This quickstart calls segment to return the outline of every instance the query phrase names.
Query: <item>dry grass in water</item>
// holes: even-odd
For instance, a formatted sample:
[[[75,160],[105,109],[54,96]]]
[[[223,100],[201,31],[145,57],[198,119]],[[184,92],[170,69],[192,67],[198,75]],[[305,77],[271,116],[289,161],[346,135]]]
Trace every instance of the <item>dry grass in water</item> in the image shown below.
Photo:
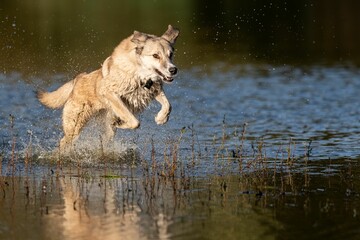
[[[191,189],[193,180],[199,178],[216,178],[219,183],[219,187],[225,192],[229,184],[230,179],[236,176],[244,192],[252,192],[255,188],[257,193],[262,192],[269,188],[276,189],[280,192],[293,191],[294,182],[294,175],[303,177],[302,183],[304,188],[308,188],[311,181],[308,170],[311,162],[312,142],[308,141],[304,148],[304,155],[296,156],[298,144],[291,137],[287,143],[269,147],[262,138],[256,139],[248,135],[247,123],[242,124],[239,132],[236,128],[231,134],[227,134],[228,130],[225,117],[224,116],[220,138],[215,136],[211,147],[202,145],[197,136],[197,132],[194,125],[180,129],[178,136],[163,143],[151,139],[147,144],[145,143],[142,151],[135,149],[129,149],[121,156],[105,151],[103,146],[95,151],[84,149],[83,157],[80,152],[74,152],[69,157],[58,152],[56,157],[44,159],[47,164],[39,163],[48,166],[50,175],[63,178],[67,174],[86,179],[95,177],[114,178],[120,176],[117,172],[120,165],[125,165],[128,169],[134,168],[139,172],[143,183],[144,190],[150,199],[157,198],[167,189],[171,189],[175,195],[182,194]],[[10,154],[0,154],[0,169],[3,176],[19,176],[24,171],[26,176],[30,175],[34,166],[39,164],[34,154],[32,141],[33,137],[32,131],[28,131],[28,142],[22,157],[16,150],[17,140],[15,130],[15,117],[10,115],[11,147]],[[270,158],[267,153],[270,147],[277,148],[275,157]],[[84,156],[95,160],[88,164],[84,160]],[[200,170],[205,167],[209,169],[206,174]],[[4,181],[2,176],[1,186],[4,190]],[[301,172],[296,166],[301,165]]]

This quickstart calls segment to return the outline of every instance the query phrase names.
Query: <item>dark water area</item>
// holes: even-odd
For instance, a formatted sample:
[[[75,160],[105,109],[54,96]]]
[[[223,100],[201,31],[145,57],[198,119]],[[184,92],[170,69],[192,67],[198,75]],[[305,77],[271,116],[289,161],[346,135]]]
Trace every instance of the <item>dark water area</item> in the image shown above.
[[[33,1],[2,0],[0,7],[0,239],[278,239],[359,239],[360,115],[358,94],[360,90],[360,35],[358,28],[360,4],[354,1],[172,1],[39,1],[36,5]],[[161,107],[155,102],[139,116],[141,127],[135,130],[118,130],[114,143],[109,152],[104,153],[95,122],[91,122],[77,142],[77,151],[71,156],[60,156],[56,149],[62,136],[61,110],[48,110],[37,101],[34,92],[39,89],[53,90],[82,72],[97,69],[120,41],[136,30],[161,35],[169,24],[179,27],[181,34],[176,44],[175,63],[181,71],[173,83],[164,87],[173,109],[168,123],[162,127],[155,124],[154,117]]]
[[[197,239],[342,239],[357,239],[359,235],[358,225],[359,193],[353,191],[354,183],[359,176],[359,172],[353,172],[354,169],[347,168],[341,173],[324,176],[316,175],[308,177],[312,183],[305,188],[303,184],[307,181],[303,174],[270,174],[275,181],[266,180],[266,174],[217,176],[189,179],[185,184],[178,180],[165,181],[155,176],[134,177],[130,168],[116,171],[118,177],[108,178],[99,177],[100,173],[92,172],[88,173],[98,177],[77,177],[76,170],[68,170],[62,178],[45,171],[41,177],[11,177],[2,179],[1,206],[1,228],[0,235],[2,239],[101,239]]]
[[[86,1],[72,1],[50,2],[42,1],[36,4],[30,1],[3,0],[0,7],[0,32],[1,36],[0,43],[2,55],[0,66],[2,71],[18,71],[32,75],[48,74],[47,77],[60,72],[72,77],[80,71],[96,69],[123,38],[127,37],[135,30],[151,33],[161,34],[169,23],[181,28],[181,36],[178,40],[176,58],[178,63],[183,67],[203,66],[206,72],[206,65],[210,62],[224,61],[239,64],[253,63],[290,64],[310,65],[315,63],[328,64],[354,64],[359,65],[360,57],[358,22],[360,21],[358,13],[360,6],[356,1],[257,1],[249,0],[240,2],[228,0],[219,2],[207,1],[135,1],[107,1],[103,3],[94,3]]]

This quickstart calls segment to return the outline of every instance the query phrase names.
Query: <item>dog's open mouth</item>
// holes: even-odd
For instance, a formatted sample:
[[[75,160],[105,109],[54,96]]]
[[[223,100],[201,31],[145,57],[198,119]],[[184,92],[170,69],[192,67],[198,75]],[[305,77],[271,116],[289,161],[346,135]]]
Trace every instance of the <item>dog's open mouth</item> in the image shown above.
[[[155,69],[155,72],[163,78],[161,79],[165,82],[169,82],[169,83],[173,81],[175,79],[172,77],[167,77],[161,72],[157,69]]]

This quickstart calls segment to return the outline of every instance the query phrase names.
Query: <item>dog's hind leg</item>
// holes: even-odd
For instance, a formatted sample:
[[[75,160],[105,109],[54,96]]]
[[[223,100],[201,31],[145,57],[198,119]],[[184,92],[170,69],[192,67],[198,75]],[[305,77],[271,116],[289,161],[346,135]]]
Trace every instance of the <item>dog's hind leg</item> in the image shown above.
[[[116,118],[112,112],[110,111],[108,111],[106,115],[105,128],[105,136],[107,141],[113,141],[117,128],[116,129],[116,124],[115,120]]]
[[[103,133],[101,136],[101,141],[106,145],[107,145],[113,141],[116,130],[115,122],[116,118],[112,111],[103,111],[97,116],[97,120],[98,125],[100,125],[103,132]]]
[[[64,137],[60,141],[60,151],[66,151],[70,150],[69,147],[71,147],[73,143],[79,136],[81,130],[85,125],[88,121],[92,113],[91,105],[85,104],[77,104],[70,101],[65,104],[63,112],[63,125]]]

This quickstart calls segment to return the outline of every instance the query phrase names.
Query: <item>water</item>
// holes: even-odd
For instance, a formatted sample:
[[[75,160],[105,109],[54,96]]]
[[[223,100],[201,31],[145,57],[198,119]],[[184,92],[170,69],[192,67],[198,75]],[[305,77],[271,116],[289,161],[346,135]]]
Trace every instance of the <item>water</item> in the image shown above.
[[[285,144],[290,140],[300,144],[298,151],[302,151],[302,145],[312,141],[313,146],[312,159],[318,160],[331,158],[335,159],[344,157],[355,158],[359,155],[359,149],[356,145],[359,141],[359,109],[356,102],[360,85],[358,80],[359,72],[358,68],[340,66],[303,68],[290,66],[246,65],[232,66],[225,71],[220,63],[211,67],[211,71],[207,74],[199,76],[196,69],[185,70],[173,84],[164,86],[173,107],[171,120],[165,127],[156,125],[153,118],[160,106],[154,102],[140,117],[142,124],[141,130],[129,131],[118,130],[118,137],[140,138],[144,135],[159,139],[166,139],[166,136],[178,136],[182,127],[192,127],[196,130],[197,139],[205,144],[210,144],[222,137],[223,130],[230,137],[241,131],[246,122],[246,137],[252,141],[263,140],[270,146]],[[37,141],[38,146],[54,147],[61,136],[61,110],[53,111],[45,108],[36,100],[34,92],[42,84],[38,83],[26,84],[21,75],[16,73],[9,75],[1,75],[1,125],[3,130],[5,143],[10,141],[10,131],[14,131],[22,143],[27,143],[31,132],[33,141]],[[236,138],[232,137],[226,144],[238,145]],[[10,115],[15,117],[13,130],[11,130]],[[56,88],[60,84],[54,84]],[[41,78],[36,81],[41,82]]]
[[[119,172],[120,178],[112,179],[96,178],[77,178],[68,171],[65,177],[58,178],[50,174],[44,174],[42,178],[25,177],[21,178],[3,178],[1,205],[1,227],[0,236],[4,239],[81,239],[89,237],[93,239],[116,239],[120,237],[125,239],[217,239],[221,237],[227,239],[312,239],[319,238],[340,239],[338,238],[355,239],[359,236],[358,224],[359,194],[354,192],[352,183],[346,184],[343,178],[355,180],[347,173],[325,177],[317,176],[311,177],[311,188],[301,190],[303,179],[302,175],[293,175],[294,181],[300,183],[291,185],[285,179],[283,190],[281,184],[264,187],[260,179],[237,176],[218,177],[214,176],[204,179],[192,179],[190,189],[185,189],[177,182],[167,185],[163,181],[156,182],[155,189],[145,191],[146,180],[135,178],[125,169]],[[148,194],[155,190],[156,195]],[[247,182],[250,178],[255,182]],[[259,193],[259,189],[266,190]]]
[[[302,1],[265,3],[261,1],[227,1],[223,3],[192,1],[175,2],[170,5],[162,1],[149,2],[110,1],[105,4],[82,2],[40,3],[34,6],[26,1],[5,1],[0,4],[0,134],[0,239],[245,239],[359,239],[360,116],[358,100],[360,89],[359,49],[358,45],[357,4]],[[39,89],[53,90],[79,73],[96,69],[120,40],[136,30],[159,34],[165,30],[168,23],[181,27],[181,35],[176,44],[175,62],[181,71],[172,84],[165,84],[165,91],[173,107],[169,122],[163,126],[156,125],[154,118],[160,106],[155,102],[140,116],[141,128],[136,130],[118,130],[113,147],[104,152],[95,123],[91,122],[78,141],[76,153],[66,157],[58,155],[56,148],[61,137],[61,111],[45,109],[36,99],[34,92]]]
[[[166,145],[181,137],[181,128],[186,127],[180,145],[179,156],[182,166],[191,163],[195,151],[195,167],[183,167],[186,176],[175,181],[162,179],[158,175],[144,177],[142,164],[121,163],[117,167],[103,168],[78,168],[76,159],[73,169],[63,166],[60,171],[57,164],[46,164],[46,157],[55,147],[61,135],[60,111],[53,111],[44,108],[36,101],[34,91],[38,85],[25,83],[20,74],[2,75],[1,96],[1,120],[4,158],[3,167],[2,191],[1,236],[8,238],[50,238],[54,239],[91,237],[95,239],[103,235],[110,239],[120,235],[127,239],[181,239],[198,238],[217,239],[221,236],[225,238],[268,239],[291,239],[301,233],[306,238],[358,238],[359,199],[357,178],[359,174],[359,109],[356,103],[359,87],[357,68],[340,66],[303,68],[290,66],[244,65],[227,66],[226,71],[222,62],[211,67],[209,73],[202,75],[197,68],[184,70],[174,84],[165,86],[173,107],[170,123],[164,126],[156,126],[153,118],[159,106],[153,105],[141,115],[141,129],[133,131],[117,131],[117,150],[132,146],[139,151],[143,159],[151,165],[151,138],[154,142],[159,170],[165,162]],[[274,160],[280,166],[274,176],[272,171],[245,167],[260,156],[259,141],[265,146],[261,156],[266,156],[270,170]],[[243,150],[244,172],[239,172],[237,159],[231,159],[231,150],[237,150],[241,144],[240,137],[245,122],[246,126]],[[16,163],[15,178],[8,162],[11,158],[12,136],[16,136]],[[34,155],[31,170],[25,170],[25,154],[31,144]],[[93,143],[97,135],[88,129],[83,140],[91,149],[96,148]],[[289,144],[294,164],[289,172],[287,164]],[[81,161],[102,162],[88,153]],[[107,174],[116,175],[114,179],[101,177]],[[16,118],[11,129],[10,114]],[[309,156],[305,157],[309,145],[311,149]],[[153,177],[156,186],[150,186]]]
[[[196,91],[199,104],[194,104],[195,112],[206,117],[200,121],[207,123],[200,126],[208,129],[204,132],[212,132],[219,127],[224,115],[230,128],[240,128],[242,123],[248,123],[248,131],[253,138],[262,138],[273,145],[279,142],[285,142],[291,138],[299,142],[312,140],[318,147],[314,151],[314,157],[318,159],[332,157],[344,157],[357,156],[359,151],[356,147],[359,123],[359,111],[356,104],[357,92],[359,88],[358,77],[359,73],[357,69],[349,69],[342,67],[316,67],[303,69],[289,66],[282,67],[264,66],[239,66],[224,73],[219,74],[220,70],[215,69],[213,73],[198,81]],[[206,87],[201,85],[206,81]]]

